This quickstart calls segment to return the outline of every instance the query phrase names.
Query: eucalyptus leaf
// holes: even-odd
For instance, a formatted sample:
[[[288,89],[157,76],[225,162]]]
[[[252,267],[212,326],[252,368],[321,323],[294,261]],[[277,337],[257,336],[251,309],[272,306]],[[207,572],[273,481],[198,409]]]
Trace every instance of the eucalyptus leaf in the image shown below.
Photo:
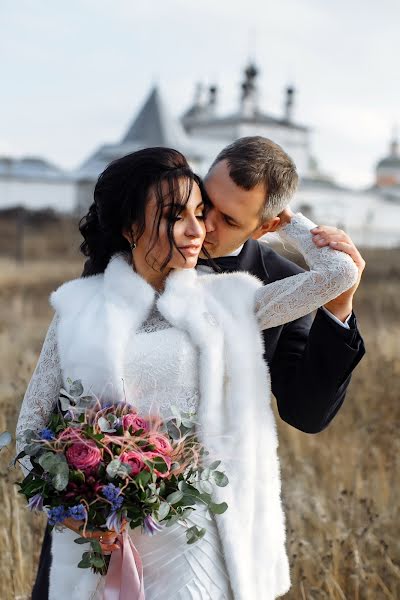
[[[79,538],[74,539],[74,542],[77,544],[85,544],[90,542],[92,541],[88,538],[81,537]]]
[[[52,483],[54,487],[57,491],[63,491],[67,487],[69,479],[68,475],[69,475],[68,467],[67,466],[67,471],[61,470],[54,475],[52,479]]]
[[[22,436],[26,444],[28,444],[30,443],[32,439],[37,439],[37,432],[33,431],[34,430],[27,429]]]
[[[206,532],[205,528],[200,529],[196,526],[194,526],[189,528],[186,532],[187,544],[192,544],[196,542],[204,536]]]
[[[84,389],[81,380],[75,380],[70,386],[69,393],[74,397],[80,397],[83,393]]]
[[[108,464],[106,469],[107,475],[111,478],[119,477],[124,478],[130,473],[131,467],[127,464],[121,463],[119,459],[114,459]]]
[[[105,417],[100,417],[98,420],[98,424],[102,432],[109,433],[115,432],[116,430],[111,424]]]
[[[182,418],[181,423],[184,427],[188,429],[192,429],[194,427],[195,423],[189,419],[185,418]]]
[[[50,471],[55,465],[57,461],[56,459],[56,455],[52,452],[47,452],[45,453],[39,457],[38,461],[40,465],[44,470],[45,471],[50,472]]]
[[[209,504],[212,500],[212,498],[210,494],[207,493],[203,493],[199,495],[199,499],[206,504]]]
[[[70,410],[75,407],[73,406],[75,405],[71,405],[70,400],[61,396],[60,396],[59,400],[60,402],[61,410],[65,412]]]
[[[93,402],[93,398],[90,396],[82,396],[77,400],[76,405],[79,409],[81,409],[86,410],[92,406]]]
[[[221,487],[225,487],[229,482],[228,478],[223,472],[219,471],[212,471],[211,475],[215,482],[217,486]]]
[[[180,433],[179,426],[173,421],[175,420],[172,420],[168,421],[167,426],[168,433],[172,438],[174,440],[179,440],[181,436],[181,431]]]
[[[198,503],[198,498],[195,497],[195,496],[187,494],[184,494],[183,498],[182,499],[182,503],[186,506],[192,506]]]
[[[161,521],[169,514],[170,510],[170,504],[167,502],[161,502],[158,511],[158,520]]]
[[[42,449],[43,451],[43,445],[35,442],[25,445],[24,450],[25,454],[29,456],[34,456],[38,454]]]
[[[200,483],[200,487],[202,491],[208,494],[212,494],[213,490],[213,485],[208,481],[201,481]]]
[[[176,491],[168,495],[166,499],[168,503],[173,504],[175,504],[179,502],[183,497],[183,492],[179,490]]]
[[[63,398],[68,398],[74,402],[75,404],[76,398],[77,397],[72,396],[68,391],[63,388],[60,389],[59,398],[61,402],[62,397]]]
[[[204,480],[208,480],[210,476],[211,471],[209,467],[208,467],[204,469],[203,470],[201,473],[201,479]]]
[[[208,507],[210,511],[211,512],[215,514],[222,514],[227,510],[228,506],[226,502],[223,502],[219,504],[213,503],[211,502]]]
[[[182,517],[178,514],[174,514],[166,523],[166,527],[170,527],[176,523]]]
[[[196,497],[200,497],[200,492],[192,485],[191,485],[184,481],[180,481],[178,485],[179,489],[186,494],[192,495]]]
[[[195,509],[191,507],[186,507],[188,508],[185,508],[181,515],[181,518],[184,519],[190,516],[190,515]]]
[[[175,418],[176,426],[179,428],[181,424],[182,419],[181,417],[181,413],[179,409],[176,405],[171,405],[171,412],[174,414]]]
[[[156,496],[152,496],[146,499],[146,504],[152,504],[158,501],[158,497]]]
[[[210,464],[208,468],[212,471],[216,469],[221,463],[221,460],[216,460]]]

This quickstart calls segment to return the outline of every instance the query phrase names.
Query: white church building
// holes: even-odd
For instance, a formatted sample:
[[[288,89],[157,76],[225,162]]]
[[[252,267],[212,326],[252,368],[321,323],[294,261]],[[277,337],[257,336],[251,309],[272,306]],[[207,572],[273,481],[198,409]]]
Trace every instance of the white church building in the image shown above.
[[[255,65],[251,64],[245,69],[237,111],[231,114],[220,114],[218,107],[218,90],[215,86],[205,89],[198,84],[192,104],[181,117],[171,113],[157,87],[152,89],[140,110],[118,142],[101,145],[75,172],[67,173],[39,159],[14,160],[0,157],[0,207],[19,204],[56,206],[75,211],[78,216],[84,214],[92,200],[94,185],[98,176],[110,161],[142,148],[153,146],[173,147],[183,152],[196,172],[204,176],[210,164],[223,147],[240,137],[251,135],[262,135],[280,144],[296,163],[300,176],[300,185],[291,207],[309,215],[317,222],[341,227],[347,231],[357,244],[371,246],[400,246],[400,156],[396,135],[391,143],[389,154],[377,163],[374,185],[365,190],[356,190],[341,186],[319,172],[310,147],[310,128],[293,120],[294,88],[288,87],[285,91],[285,104],[280,118],[265,112],[259,106],[258,71]]]

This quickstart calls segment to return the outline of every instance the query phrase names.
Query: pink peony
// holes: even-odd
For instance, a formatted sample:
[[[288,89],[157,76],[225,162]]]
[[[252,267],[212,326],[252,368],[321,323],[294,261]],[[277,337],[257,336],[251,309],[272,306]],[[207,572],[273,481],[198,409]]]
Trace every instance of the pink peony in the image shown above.
[[[131,426],[133,431],[138,431],[136,430],[142,429],[147,432],[149,429],[149,425],[147,421],[135,413],[130,413],[123,416],[122,419],[123,430],[128,430]]]
[[[163,455],[167,455],[172,453],[173,449],[168,439],[164,435],[160,434],[153,434],[148,437],[148,442],[154,446],[155,446],[156,451]]]
[[[138,452],[134,451],[126,451],[121,454],[119,458],[122,463],[128,464],[131,468],[131,475],[137,475],[141,471],[142,471],[145,465],[142,459],[142,455]]]
[[[66,457],[67,461],[71,467],[85,471],[92,469],[100,463],[102,457],[99,449],[93,440],[83,440],[74,442],[66,451]]]
[[[169,472],[171,465],[171,458],[158,452],[146,452],[145,457],[146,459],[151,460],[154,458],[162,458],[167,465],[168,468],[166,472],[164,473],[159,472],[156,468],[154,468],[154,472],[158,476],[162,478],[169,476]],[[150,470],[147,468],[146,466],[146,470]]]

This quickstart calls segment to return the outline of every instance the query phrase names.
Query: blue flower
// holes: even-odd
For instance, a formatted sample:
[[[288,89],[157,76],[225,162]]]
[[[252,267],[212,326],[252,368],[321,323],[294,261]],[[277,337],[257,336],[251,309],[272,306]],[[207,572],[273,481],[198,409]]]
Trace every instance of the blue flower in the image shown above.
[[[151,515],[149,515],[145,517],[143,524],[143,528],[145,533],[149,535],[153,535],[158,532],[162,530],[164,528],[156,521],[155,521]]]
[[[52,430],[48,428],[43,428],[39,433],[40,439],[49,441],[54,439],[55,437],[55,436]]]
[[[41,494],[37,493],[29,499],[28,506],[29,510],[34,511],[34,510],[38,511],[42,511],[43,509],[43,497]]]
[[[120,509],[122,505],[124,500],[124,496],[121,492],[120,488],[111,483],[103,487],[102,492],[104,496],[111,504],[111,510],[116,511]]]
[[[104,486],[103,485],[102,492],[103,494],[107,500],[112,501],[120,494],[120,488],[111,483]]]
[[[64,521],[64,519],[68,516],[68,512],[64,506],[58,506],[56,507],[50,508],[48,511],[48,519],[49,525],[53,526]]]
[[[76,520],[85,520],[87,517],[87,511],[85,507],[81,504],[78,504],[68,509],[68,516]]]

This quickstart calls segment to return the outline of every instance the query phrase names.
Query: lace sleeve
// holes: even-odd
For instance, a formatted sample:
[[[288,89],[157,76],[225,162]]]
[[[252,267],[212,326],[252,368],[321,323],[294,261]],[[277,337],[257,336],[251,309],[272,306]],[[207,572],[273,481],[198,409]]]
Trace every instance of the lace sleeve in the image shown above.
[[[354,285],[358,277],[358,270],[354,262],[349,255],[328,247],[319,248],[315,246],[310,230],[317,225],[298,212],[289,223],[277,231],[282,240],[290,242],[304,257],[311,270],[291,276],[264,286],[257,290],[255,312],[261,329],[265,329],[286,323],[308,314],[339,295]]]
[[[16,428],[16,446],[17,454],[23,449],[24,443],[24,432],[28,429],[35,431],[39,431],[46,426],[52,411],[58,399],[60,389],[62,385],[62,377],[57,346],[56,330],[57,320],[57,316],[55,315],[49,327],[41,352],[39,359],[24,396]],[[29,459],[26,456],[21,462],[25,472],[31,468]]]

